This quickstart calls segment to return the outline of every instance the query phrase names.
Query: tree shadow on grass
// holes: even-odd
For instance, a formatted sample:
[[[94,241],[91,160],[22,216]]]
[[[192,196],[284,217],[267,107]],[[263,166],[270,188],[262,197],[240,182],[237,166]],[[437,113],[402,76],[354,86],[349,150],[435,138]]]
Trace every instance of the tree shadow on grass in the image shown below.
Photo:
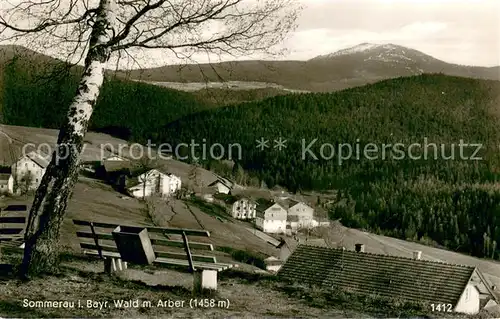
[[[6,300],[0,300],[0,312],[2,316],[14,318],[26,317],[41,318],[52,318],[57,317],[49,312],[46,313],[35,309],[30,307],[23,306],[23,300],[12,301]]]
[[[65,272],[67,276],[70,275],[75,275],[85,279],[98,283],[102,283],[119,288],[134,291],[145,291],[163,293],[167,292],[180,297],[192,297],[193,293],[190,289],[180,286],[155,285],[151,285],[139,280],[133,280],[127,279],[114,275],[110,275],[103,272],[95,272],[76,269],[70,266],[60,266],[61,270]],[[209,293],[205,291],[202,295],[206,295]]]

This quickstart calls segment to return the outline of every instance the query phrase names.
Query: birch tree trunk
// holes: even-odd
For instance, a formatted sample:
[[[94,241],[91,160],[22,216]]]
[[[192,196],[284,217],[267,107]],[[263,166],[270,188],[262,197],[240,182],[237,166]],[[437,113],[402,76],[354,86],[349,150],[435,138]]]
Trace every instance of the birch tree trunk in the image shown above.
[[[25,235],[25,245],[24,256],[20,270],[21,277],[28,278],[32,275],[51,272],[57,269],[59,258],[59,244],[60,228],[64,218],[65,211],[73,190],[74,185],[78,178],[78,168],[85,134],[97,99],[104,80],[104,71],[110,55],[110,49],[105,45],[113,35],[115,0],[101,0],[96,15],[89,41],[89,47],[82,76],[75,96],[69,109],[66,122],[59,132],[57,148],[53,154],[52,159],[37,191],[31,208]]]

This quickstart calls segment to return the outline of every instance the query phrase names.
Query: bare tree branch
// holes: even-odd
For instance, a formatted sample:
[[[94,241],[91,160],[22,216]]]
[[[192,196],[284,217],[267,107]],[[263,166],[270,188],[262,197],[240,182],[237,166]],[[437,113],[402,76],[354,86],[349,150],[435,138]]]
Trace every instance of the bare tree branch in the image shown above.
[[[48,19],[40,23],[36,27],[30,28],[22,28],[8,22],[0,15],[0,25],[6,28],[17,32],[28,33],[34,33],[42,31],[52,26],[60,26],[70,24],[78,23],[84,21],[88,18],[95,14],[96,9],[89,9],[81,16],[77,18],[67,20],[63,19],[59,20]],[[70,13],[69,11],[65,15],[66,18]]]
[[[56,150],[37,191],[31,208],[25,235],[26,246],[21,271],[22,276],[53,271],[57,268],[59,235],[62,221],[78,175],[78,168],[86,132],[104,81],[105,69],[109,67],[113,51],[118,57],[117,64],[124,55],[140,67],[140,63],[132,50],[160,49],[164,53],[172,53],[176,58],[196,62],[199,54],[206,54],[210,62],[212,56],[231,56],[252,54],[257,52],[273,53],[277,46],[295,26],[296,15],[300,9],[295,0],[21,0],[16,6],[4,0],[7,5],[0,8],[0,41],[24,41],[30,47],[62,56],[68,62],[61,71],[66,71],[84,58],[84,65],[79,84],[58,137]],[[210,64],[214,73],[222,79],[216,69]]]

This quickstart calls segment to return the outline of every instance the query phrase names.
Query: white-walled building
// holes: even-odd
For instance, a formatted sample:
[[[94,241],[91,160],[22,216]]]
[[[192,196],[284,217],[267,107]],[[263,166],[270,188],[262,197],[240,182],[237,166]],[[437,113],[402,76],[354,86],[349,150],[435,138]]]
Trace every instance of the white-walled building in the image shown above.
[[[232,203],[231,210],[231,214],[233,218],[245,220],[246,219],[255,219],[256,217],[256,211],[257,203],[254,201],[248,198],[240,198],[238,199],[234,199],[236,200]]]
[[[11,167],[11,171],[14,179],[14,183],[18,185],[18,187],[24,183],[30,183],[27,188],[30,190],[36,189],[40,184],[42,178],[50,162],[50,156],[49,156],[40,152],[33,151],[29,153],[24,155],[15,163]]]
[[[272,273],[277,273],[282,266],[283,265],[283,261],[273,256],[271,256],[263,260],[266,266],[266,270]]]
[[[315,227],[319,224],[314,221],[314,209],[302,202],[291,201],[288,210],[288,222],[292,229],[293,230],[304,228],[310,228]]]
[[[0,173],[0,195],[5,194],[13,194],[14,190],[14,179],[12,175],[10,174],[8,174]]]
[[[154,169],[142,174],[137,177],[137,184],[129,187],[128,190],[131,195],[137,198],[141,198],[150,196],[154,194],[158,194],[164,197],[167,197],[173,194],[181,188],[181,179],[173,174],[169,174],[163,173],[156,169]]]
[[[277,203],[271,202],[262,202],[257,205],[257,209],[255,223],[256,227],[267,233],[285,233],[286,229],[287,217],[287,210]]]
[[[219,178],[208,185],[208,187],[213,187],[217,189],[217,193],[227,194],[231,194],[230,193],[233,187],[233,183],[226,179],[219,177]]]

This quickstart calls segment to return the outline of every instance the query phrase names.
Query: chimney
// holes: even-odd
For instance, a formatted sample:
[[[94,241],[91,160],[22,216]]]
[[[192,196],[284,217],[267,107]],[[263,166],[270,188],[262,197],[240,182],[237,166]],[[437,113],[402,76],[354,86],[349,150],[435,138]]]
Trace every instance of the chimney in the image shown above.
[[[357,243],[356,245],[355,243],[355,251],[358,252],[365,252],[365,246],[366,245],[362,244]]]
[[[413,254],[413,259],[418,260],[422,259],[421,258],[421,256],[422,252],[420,251],[414,251]]]

